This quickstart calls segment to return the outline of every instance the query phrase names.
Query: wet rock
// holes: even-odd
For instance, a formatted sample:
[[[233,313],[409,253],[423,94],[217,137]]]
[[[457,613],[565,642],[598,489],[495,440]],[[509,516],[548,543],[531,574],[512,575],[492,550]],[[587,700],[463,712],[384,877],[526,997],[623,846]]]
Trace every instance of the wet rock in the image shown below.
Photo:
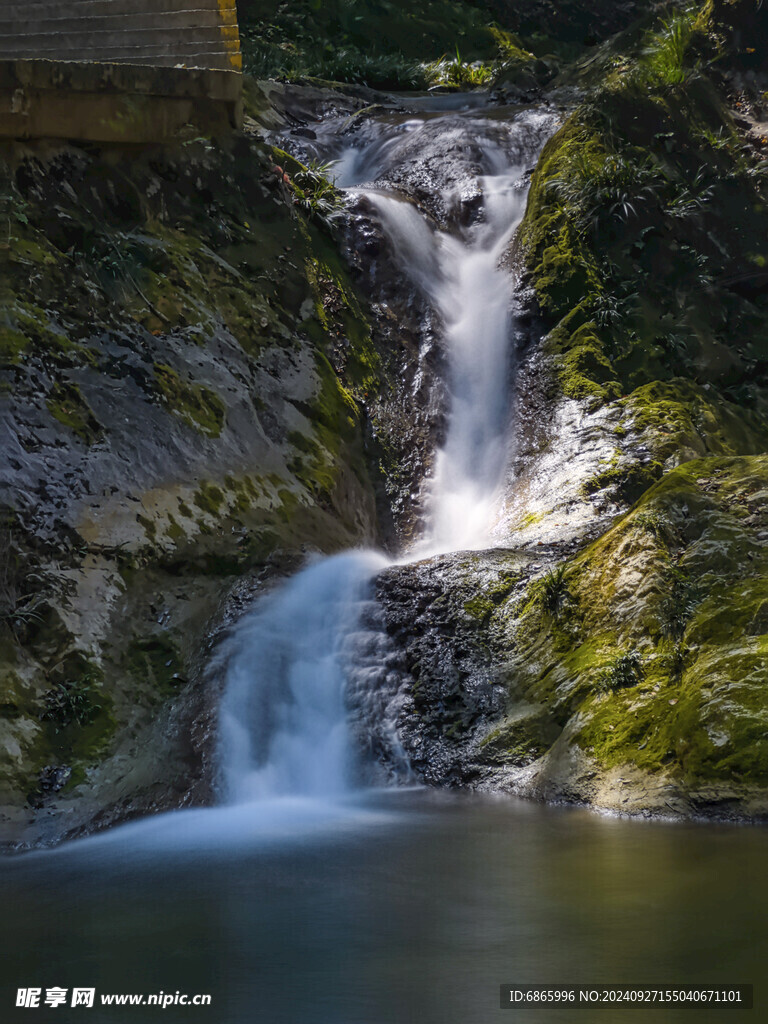
[[[377,539],[375,500],[365,451],[365,395],[380,387],[379,367],[355,288],[319,233],[298,223],[284,201],[259,184],[259,170],[270,162],[264,145],[237,135],[223,145],[192,138],[176,149],[136,154],[47,145],[2,154],[10,190],[24,219],[14,221],[14,243],[0,255],[8,329],[2,335],[3,383],[0,556],[0,796],[10,841],[24,841],[19,810],[49,764],[53,742],[72,771],[69,785],[56,789],[54,775],[46,775],[46,814],[26,833],[30,841],[129,813],[178,805],[180,791],[202,794],[203,755],[183,739],[207,706],[197,672],[207,626],[235,578],[266,564],[274,551],[331,550]]]
[[[43,794],[59,792],[66,785],[70,778],[72,773],[71,767],[64,765],[46,765],[40,773],[39,783],[39,787]]]
[[[539,799],[582,803],[621,813],[768,819],[768,650],[764,633],[768,549],[763,534],[768,465],[765,457],[690,461],[666,477],[600,538],[576,554],[552,548],[556,562],[535,561],[526,553],[486,552],[450,556],[385,571],[376,585],[387,633],[405,658],[398,729],[418,776],[431,783],[506,790]],[[629,685],[626,668],[635,666]]]

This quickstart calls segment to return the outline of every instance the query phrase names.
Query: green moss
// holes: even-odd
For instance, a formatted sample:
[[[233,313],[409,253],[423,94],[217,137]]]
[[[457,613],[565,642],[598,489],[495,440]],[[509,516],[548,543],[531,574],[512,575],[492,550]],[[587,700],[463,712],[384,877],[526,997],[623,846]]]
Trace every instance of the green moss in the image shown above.
[[[20,360],[22,355],[29,345],[28,340],[22,332],[5,327],[0,327],[0,365],[10,365],[17,364]]]
[[[610,487],[626,503],[633,504],[663,473],[663,468],[660,462],[640,463],[633,461],[621,463],[617,460],[615,464],[595,474],[584,483],[582,489],[584,494],[588,495]]]
[[[23,334],[26,340],[26,347],[32,354],[45,360],[45,362],[63,368],[84,365],[97,366],[97,358],[95,353],[83,345],[72,340],[52,323],[47,312],[31,302],[15,304],[12,313],[17,331]]]
[[[50,391],[46,404],[51,415],[60,423],[71,430],[88,446],[94,443],[103,435],[103,429],[82,396],[77,384],[71,383],[56,383]]]
[[[463,607],[466,614],[482,623],[488,620],[495,610],[496,606],[495,602],[488,596],[482,593],[476,595],[464,603]]]
[[[646,384],[634,390],[623,402],[627,425],[648,438],[659,458],[664,458],[686,448],[698,454],[710,453],[715,455],[756,454],[765,449],[768,426],[765,414],[756,409],[739,407],[695,382],[681,379]]]
[[[526,670],[511,676],[511,688],[530,702],[543,707],[562,725],[569,720],[572,739],[604,770],[630,764],[652,774],[664,772],[692,790],[711,783],[764,785],[768,781],[766,741],[768,694],[764,684],[768,662],[768,552],[758,539],[768,528],[768,456],[696,459],[669,473],[647,491],[629,513],[600,538],[561,567],[571,598],[567,615],[559,621],[536,600],[528,600],[517,625],[515,657]],[[555,580],[548,590],[558,593]]]
[[[40,718],[46,728],[49,749],[47,755],[63,763],[74,759],[89,762],[102,756],[115,732],[116,724],[112,709],[112,700],[103,687],[104,671],[82,654],[77,653],[68,656],[49,673],[51,687],[44,696]]]
[[[182,659],[176,642],[167,633],[148,637],[134,638],[127,650],[123,663],[128,671],[138,680],[149,685],[159,697],[164,697],[178,690],[185,681]]]
[[[172,541],[177,542],[185,540],[187,535],[184,530],[179,524],[173,515],[169,513],[169,524],[166,531],[167,535]]]
[[[601,671],[598,677],[601,688],[607,691],[613,691],[636,686],[643,678],[642,658],[637,651],[626,651],[617,655]]]
[[[546,519],[550,512],[528,512],[523,516],[518,525],[518,529],[524,529],[536,525]]]
[[[308,403],[293,402],[311,423],[311,433],[292,432],[287,439],[301,453],[290,461],[289,468],[314,494],[330,496],[348,458],[352,462],[351,468],[363,477],[365,473],[360,446],[359,424],[360,414],[355,398],[344,386],[326,357],[318,353],[316,364],[319,385],[314,398]]]
[[[204,512],[217,519],[221,514],[225,501],[225,496],[222,490],[218,487],[212,484],[203,483],[194,496],[193,500],[194,504]]]
[[[137,513],[136,519],[142,527],[150,540],[155,540],[157,533],[157,525],[155,521]]]
[[[579,743],[607,767],[631,763],[650,772],[671,771],[693,788],[713,782],[764,784],[768,781],[768,702],[759,681],[768,667],[768,640],[760,637],[745,644],[730,645],[700,656],[693,668],[686,672],[680,684],[645,692],[640,699],[631,691],[607,699],[593,710],[589,723],[580,733]]]
[[[768,306],[755,288],[730,288],[726,281],[748,281],[743,266],[761,249],[768,227],[768,211],[759,197],[758,174],[749,167],[723,97],[707,75],[702,55],[719,53],[709,16],[690,7],[609,43],[588,62],[594,73],[586,99],[545,147],[533,178],[521,233],[527,265],[540,305],[552,328],[546,343],[562,393],[595,406],[624,396],[636,419],[661,461],[684,445],[695,453],[742,454],[764,451],[768,442],[768,382],[758,340],[768,335]],[[650,395],[666,385],[670,393],[659,402]],[[675,418],[675,437],[662,424]]]
[[[210,388],[182,381],[178,373],[169,366],[162,364],[154,363],[154,374],[158,389],[172,412],[207,437],[215,438],[220,436],[225,420],[225,407],[220,398]]]
[[[563,225],[556,233],[551,244],[543,248],[539,261],[533,270],[537,297],[542,310],[553,316],[563,315],[581,302],[585,295],[596,293],[599,288],[599,280],[592,261],[582,247],[575,242],[567,226]]]

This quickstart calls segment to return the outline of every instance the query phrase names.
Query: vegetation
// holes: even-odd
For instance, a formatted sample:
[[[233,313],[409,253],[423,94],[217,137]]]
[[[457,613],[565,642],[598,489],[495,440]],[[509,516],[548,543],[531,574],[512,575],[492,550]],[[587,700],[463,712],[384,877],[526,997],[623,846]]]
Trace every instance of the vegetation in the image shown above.
[[[329,176],[330,164],[312,161],[293,175],[292,181],[295,203],[311,219],[317,219],[329,227],[334,217],[343,206],[342,196]]]
[[[427,0],[416,9],[386,0],[380,3],[353,3],[337,0],[322,4],[304,0],[289,5],[276,3],[272,0],[248,0],[240,6],[246,70],[257,77],[274,77],[296,79],[308,76],[337,81],[363,83],[375,88],[426,88],[430,83],[423,63],[440,60],[439,54],[455,53],[457,44],[470,62],[493,56],[495,48],[489,26],[491,19],[489,13],[461,0]]]
[[[562,0],[555,11],[545,0],[533,0],[525,5],[513,5],[504,0],[427,0],[416,7],[391,0],[329,0],[298,0],[290,4],[272,0],[240,0],[239,7],[246,71],[257,78],[299,79],[310,77],[341,82],[361,83],[377,89],[424,89],[434,86],[466,88],[516,78],[525,68],[529,87],[537,81],[529,76],[534,63],[543,59],[549,67],[540,66],[536,72],[550,79],[561,62],[574,60],[603,36],[619,30],[632,14],[632,4],[613,5],[602,0],[589,4],[582,0]]]
[[[47,406],[50,413],[56,420],[71,430],[85,443],[89,445],[94,443],[102,433],[102,428],[82,395],[78,386],[71,382],[58,382],[53,386],[47,401]]]
[[[210,388],[183,382],[176,371],[168,365],[155,363],[153,368],[158,390],[172,411],[190,425],[208,437],[216,438],[220,435],[225,419],[225,408],[221,400]]]
[[[758,155],[745,150],[725,103],[707,75],[721,60],[721,31],[709,5],[680,9],[641,35],[624,53],[607,46],[603,59],[584,66],[582,81],[589,95],[546,148],[535,174],[523,231],[530,274],[542,308],[553,328],[546,343],[563,392],[597,406],[622,397],[629,425],[648,424],[648,440],[655,452],[668,454],[675,444],[663,441],[659,421],[672,415],[689,423],[691,445],[696,452],[755,452],[765,448],[768,437],[768,368],[760,341],[768,332],[768,307],[758,270],[768,234],[768,177]],[[665,405],[647,406],[652,391],[665,390]],[[714,419],[695,413],[706,404]]]
[[[54,722],[56,730],[62,729],[74,724],[81,727],[91,723],[102,709],[99,699],[98,677],[92,672],[81,675],[78,679],[58,683],[46,694],[41,720]]]
[[[599,674],[598,678],[601,688],[608,692],[635,686],[641,681],[643,675],[641,654],[637,651],[628,651],[619,655],[608,664]]]
[[[477,61],[469,63],[463,60],[457,46],[455,56],[449,57],[444,55],[435,61],[422,65],[422,69],[426,83],[431,87],[436,86],[462,88],[480,86],[488,83],[494,76],[494,69],[493,65]]]
[[[554,569],[548,570],[531,588],[533,599],[547,613],[555,618],[559,617],[565,610],[571,600],[571,595],[568,588],[567,565],[563,563]]]
[[[764,499],[768,491],[768,457],[708,458],[686,463],[651,488],[634,509],[605,535],[561,567],[569,582],[568,630],[564,630],[542,600],[527,603],[514,634],[514,652],[509,672],[513,698],[547,709],[543,719],[560,730],[570,721],[569,738],[602,770],[631,765],[654,775],[664,774],[690,792],[714,783],[730,793],[744,783],[764,785],[768,780],[768,698],[763,684],[768,659],[768,564],[765,545],[758,540],[767,524]],[[540,748],[542,715],[516,726],[519,749]],[[503,604],[496,613],[502,622],[511,612]],[[552,579],[547,592],[559,592]]]

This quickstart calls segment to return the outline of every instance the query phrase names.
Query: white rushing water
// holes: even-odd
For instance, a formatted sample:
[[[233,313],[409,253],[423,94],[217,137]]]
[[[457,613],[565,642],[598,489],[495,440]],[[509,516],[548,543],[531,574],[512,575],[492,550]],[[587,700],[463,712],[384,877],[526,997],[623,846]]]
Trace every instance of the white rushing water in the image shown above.
[[[406,120],[366,143],[341,150],[334,168],[337,185],[364,197],[377,212],[403,273],[417,285],[443,324],[442,341],[447,360],[449,401],[445,442],[436,454],[432,476],[427,485],[427,520],[415,554],[421,556],[464,549],[487,547],[498,513],[509,461],[513,283],[502,262],[524,214],[527,191],[526,172],[551,129],[551,116],[525,111],[509,124],[472,113]],[[442,199],[459,210],[463,197],[480,191],[480,210],[468,227],[441,230],[411,202],[376,183],[401,161],[413,162],[414,152],[434,146],[437,139],[446,160],[471,148],[473,162],[480,162],[482,172],[472,181],[462,181]]]
[[[417,552],[421,555],[487,546],[507,468],[510,379],[510,283],[508,273],[498,265],[525,211],[525,191],[519,187],[521,168],[481,177],[484,219],[458,236],[434,229],[411,203],[380,193],[367,193],[370,203],[376,208],[409,277],[417,282],[442,320],[449,370],[448,389],[450,397],[446,442],[436,455],[434,473],[428,485],[427,520]]]
[[[339,797],[347,791],[354,773],[345,702],[345,639],[357,630],[359,614],[372,575],[386,564],[385,557],[374,552],[355,552],[324,559],[310,566],[259,602],[253,611],[240,621],[229,652],[227,688],[219,717],[225,793],[231,803],[242,803],[273,797]]]
[[[437,453],[428,489],[428,518],[413,557],[487,545],[508,463],[512,283],[500,263],[523,214],[525,203],[524,172],[543,139],[542,118],[534,132],[526,122],[522,132],[489,119],[482,171],[471,186],[481,192],[481,211],[469,227],[442,231],[407,199],[371,184],[389,167],[396,166],[403,144],[412,147],[425,123],[417,119],[386,126],[367,145],[344,148],[338,155],[336,183],[365,196],[378,215],[401,269],[421,291],[440,321],[449,372],[447,387],[450,401],[445,443]],[[269,817],[278,802],[284,814],[284,800],[296,800],[299,814],[311,814],[312,801],[340,800],[354,787],[357,776],[346,703],[350,640],[358,634],[374,576],[387,562],[383,555],[359,551],[321,560],[259,599],[251,613],[240,621],[229,643],[226,691],[220,713],[220,752],[225,800],[231,805]],[[477,119],[466,130],[454,117],[446,121],[445,133],[459,147],[466,132],[479,131]],[[432,137],[442,129],[438,118],[427,122]]]

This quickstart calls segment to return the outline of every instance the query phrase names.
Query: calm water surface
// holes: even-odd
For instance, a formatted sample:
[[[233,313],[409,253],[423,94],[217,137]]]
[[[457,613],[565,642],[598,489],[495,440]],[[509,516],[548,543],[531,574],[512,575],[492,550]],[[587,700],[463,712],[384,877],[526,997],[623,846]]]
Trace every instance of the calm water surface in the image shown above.
[[[498,1021],[550,1022],[569,1021],[762,1021],[768,1018],[761,984],[768,962],[768,829],[632,822],[507,800],[490,802],[413,792],[375,795],[296,832],[238,833],[219,812],[200,812],[184,841],[177,821],[170,830],[127,827],[99,840],[73,844],[55,852],[6,860],[2,866],[2,965],[0,972],[1,1020],[126,1021],[206,1021],[216,1024],[477,1024]],[[755,983],[756,1010],[501,1011],[497,1006],[502,982]],[[98,992],[199,992],[213,995],[212,1008],[14,1010],[15,990],[22,985],[95,986]]]

